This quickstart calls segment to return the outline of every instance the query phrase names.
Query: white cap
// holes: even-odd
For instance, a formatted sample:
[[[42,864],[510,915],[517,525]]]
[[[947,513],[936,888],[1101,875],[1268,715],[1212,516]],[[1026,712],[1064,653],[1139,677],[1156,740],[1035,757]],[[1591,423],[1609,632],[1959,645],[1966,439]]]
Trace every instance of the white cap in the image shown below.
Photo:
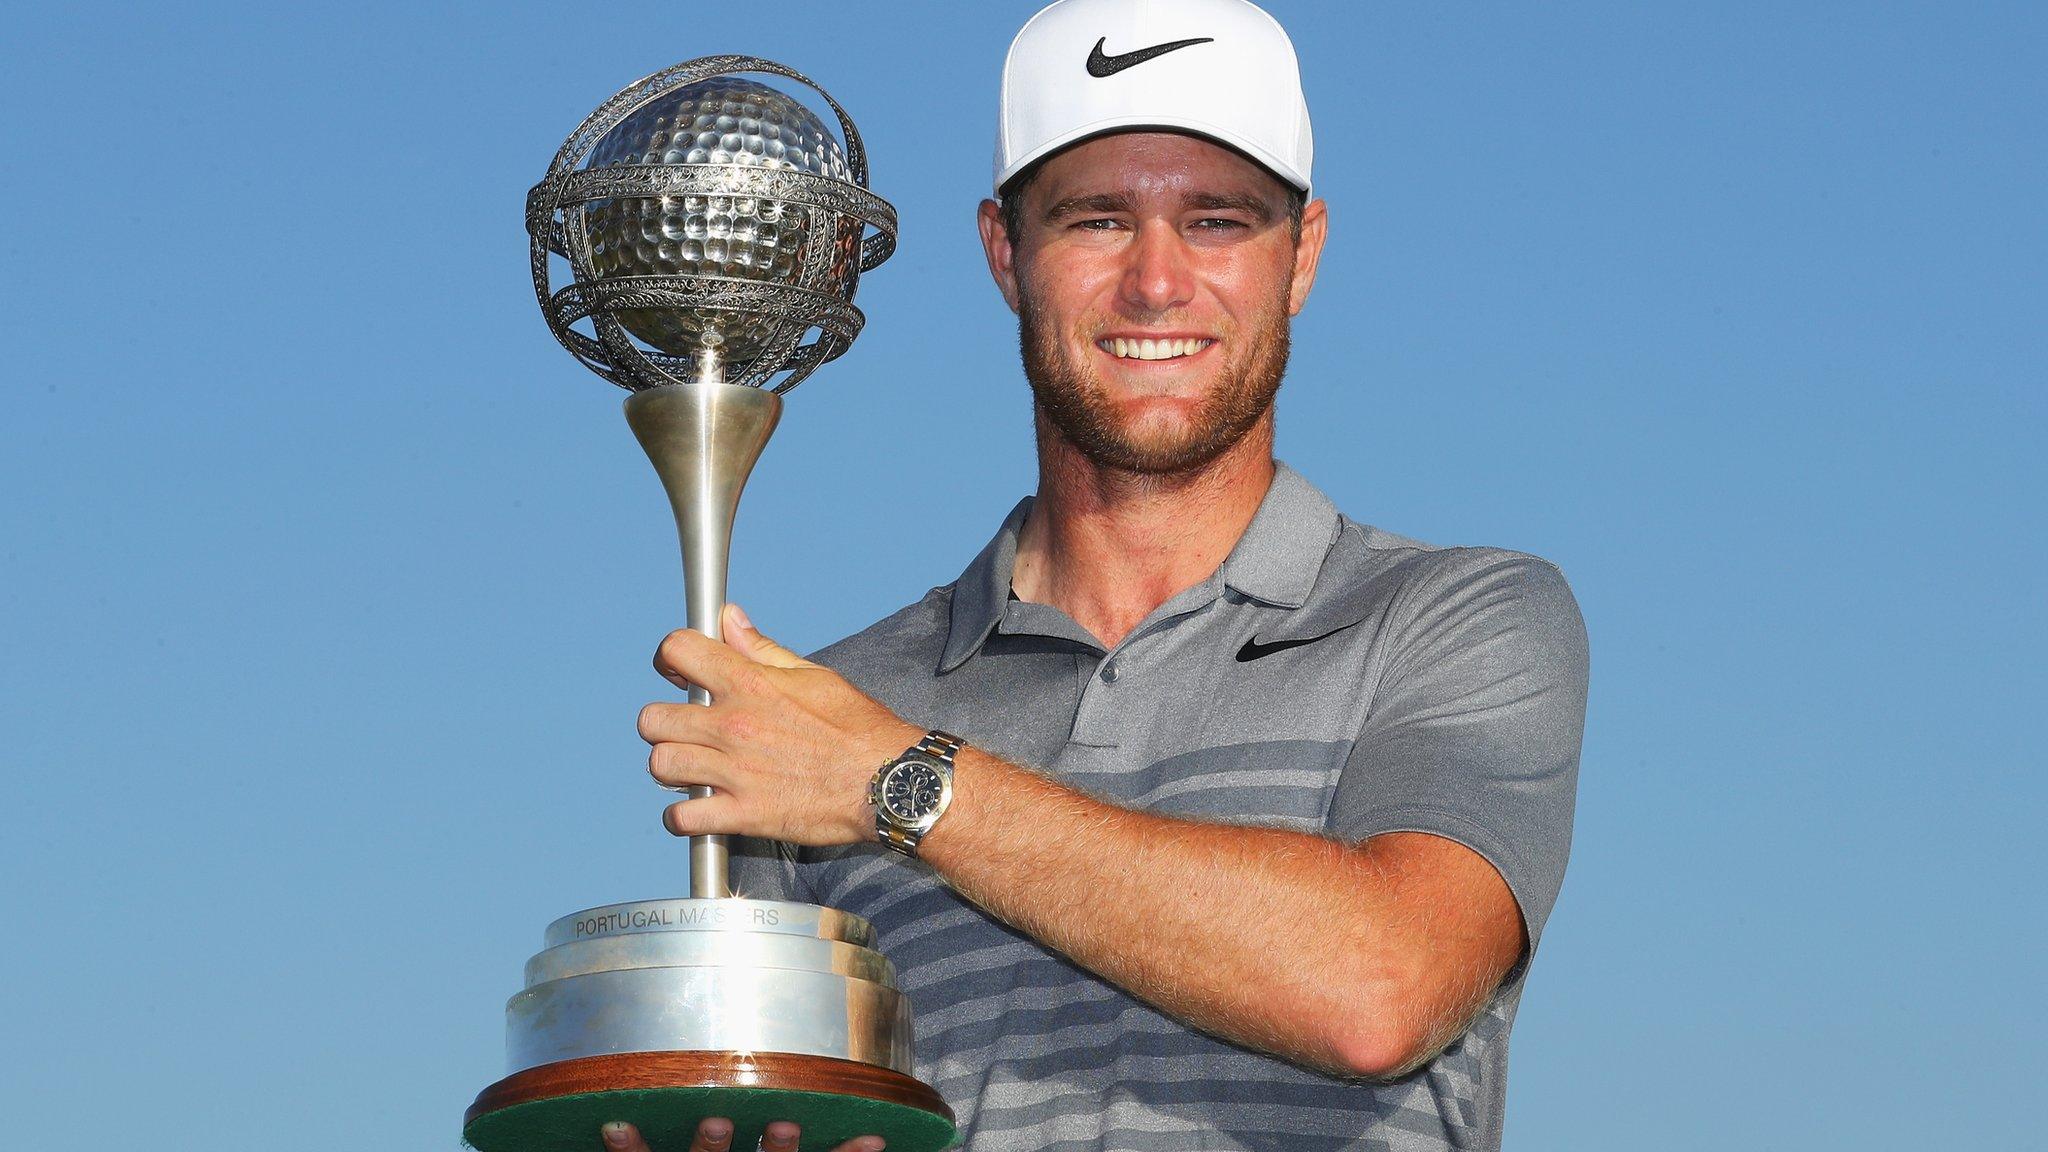
[[[1032,17],[1011,43],[1002,78],[995,164],[996,192],[1029,165],[1071,144],[1112,131],[1156,127],[1205,136],[1240,151],[1304,194],[1311,188],[1312,135],[1295,52],[1286,32],[1269,14],[1246,0],[1059,0]]]

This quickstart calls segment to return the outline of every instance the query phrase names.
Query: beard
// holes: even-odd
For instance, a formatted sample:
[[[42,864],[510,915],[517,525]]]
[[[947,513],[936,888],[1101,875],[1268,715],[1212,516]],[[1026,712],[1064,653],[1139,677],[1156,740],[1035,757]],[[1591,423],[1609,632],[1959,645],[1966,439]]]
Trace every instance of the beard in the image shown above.
[[[1149,476],[1161,476],[1191,472],[1208,465],[1243,440],[1273,406],[1290,352],[1290,321],[1283,297],[1243,326],[1253,336],[1246,342],[1228,341],[1234,355],[1223,365],[1218,385],[1202,398],[1189,419],[1151,428],[1121,418],[1100,378],[1086,362],[1076,362],[1068,353],[1069,344],[1052,331],[1026,294],[1019,301],[1019,339],[1024,369],[1039,411],[1060,435],[1097,468]]]

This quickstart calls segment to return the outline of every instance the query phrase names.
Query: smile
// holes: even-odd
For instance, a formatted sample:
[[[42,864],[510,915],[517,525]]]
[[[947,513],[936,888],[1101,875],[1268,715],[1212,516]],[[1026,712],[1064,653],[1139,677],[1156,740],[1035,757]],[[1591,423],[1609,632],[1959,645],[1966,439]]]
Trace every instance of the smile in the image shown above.
[[[1214,343],[1214,339],[1202,338],[1146,339],[1106,338],[1095,342],[1098,348],[1118,358],[1151,361],[1166,360],[1194,355]]]

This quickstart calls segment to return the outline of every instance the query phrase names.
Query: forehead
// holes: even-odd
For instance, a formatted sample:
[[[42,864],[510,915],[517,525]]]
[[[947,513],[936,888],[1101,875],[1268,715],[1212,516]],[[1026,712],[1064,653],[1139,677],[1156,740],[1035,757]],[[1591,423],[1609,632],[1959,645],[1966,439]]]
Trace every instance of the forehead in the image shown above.
[[[1119,192],[1141,198],[1148,195],[1184,196],[1191,193],[1256,196],[1283,205],[1288,191],[1278,178],[1236,151],[1202,138],[1170,132],[1125,132],[1095,138],[1062,151],[1046,161],[1029,187],[1028,194],[1046,204],[1077,196]]]

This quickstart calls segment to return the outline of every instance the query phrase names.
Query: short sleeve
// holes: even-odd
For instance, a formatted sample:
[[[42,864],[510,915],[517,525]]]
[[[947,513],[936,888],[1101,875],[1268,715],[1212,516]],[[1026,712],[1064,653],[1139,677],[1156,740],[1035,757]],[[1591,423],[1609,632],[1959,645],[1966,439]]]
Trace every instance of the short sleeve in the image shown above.
[[[1389,652],[1371,707],[1339,780],[1328,820],[1330,834],[1353,843],[1384,832],[1417,831],[1443,836],[1477,851],[1501,873],[1519,903],[1532,953],[1560,888],[1569,851],[1587,690],[1588,647],[1579,608],[1559,570],[1538,558],[1491,550],[1446,550],[1398,597],[1389,614]]]

